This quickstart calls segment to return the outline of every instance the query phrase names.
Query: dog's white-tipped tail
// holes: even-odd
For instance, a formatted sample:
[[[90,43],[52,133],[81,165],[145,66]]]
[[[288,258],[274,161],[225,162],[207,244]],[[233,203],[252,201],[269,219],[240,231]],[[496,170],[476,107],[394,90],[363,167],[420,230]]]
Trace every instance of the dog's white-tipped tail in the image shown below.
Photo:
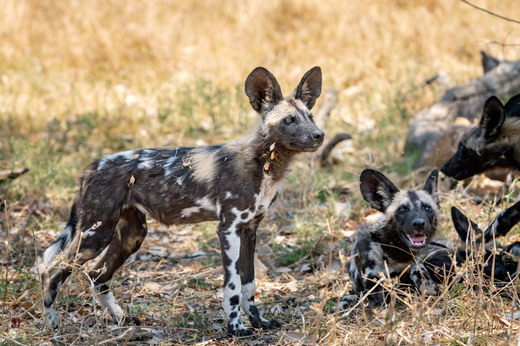
[[[36,264],[36,267],[40,275],[48,268],[53,264],[57,255],[62,251],[70,244],[73,234],[73,225],[67,225],[60,235],[56,239],[47,249],[44,253],[41,260],[39,258]]]

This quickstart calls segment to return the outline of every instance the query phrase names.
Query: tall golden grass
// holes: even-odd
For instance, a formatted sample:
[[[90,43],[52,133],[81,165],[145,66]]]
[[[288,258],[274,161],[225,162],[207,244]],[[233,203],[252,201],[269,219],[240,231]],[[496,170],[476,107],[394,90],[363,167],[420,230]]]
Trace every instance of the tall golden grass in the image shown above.
[[[232,94],[253,68],[261,64],[271,70],[285,88],[292,87],[305,70],[319,64],[324,70],[324,86],[357,91],[343,95],[341,105],[344,112],[369,117],[371,107],[384,108],[378,104],[390,90],[404,83],[419,83],[442,68],[456,82],[462,82],[481,73],[479,50],[484,48],[500,58],[516,59],[519,54],[519,47],[504,47],[490,42],[515,43],[520,27],[479,11],[459,1],[386,1],[382,0],[366,2],[334,0],[274,1],[178,1],[164,0],[150,1],[94,0],[90,1],[7,0],[0,2],[0,61],[1,71],[0,90],[1,118],[9,116],[19,120],[19,131],[35,130],[31,122],[46,122],[54,116],[63,117],[99,110],[109,113],[118,109],[124,101],[137,100],[142,112],[162,106],[160,101],[173,95],[176,89],[199,78],[209,79]],[[513,18],[520,18],[520,9],[514,0],[494,1],[475,1],[476,4]],[[248,103],[244,95],[239,102]],[[237,117],[232,111],[228,117]]]

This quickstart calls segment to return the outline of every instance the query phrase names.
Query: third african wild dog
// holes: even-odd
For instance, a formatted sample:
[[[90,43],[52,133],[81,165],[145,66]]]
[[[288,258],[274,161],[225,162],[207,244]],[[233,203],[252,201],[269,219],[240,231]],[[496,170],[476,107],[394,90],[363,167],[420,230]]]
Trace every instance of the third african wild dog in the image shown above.
[[[225,275],[223,306],[229,333],[233,335],[251,335],[252,331],[244,327],[240,314],[241,307],[255,328],[273,328],[281,326],[278,321],[263,319],[255,304],[254,256],[257,227],[277,195],[278,185],[296,153],[316,151],[323,142],[324,134],[315,124],[310,112],[321,92],[322,73],[320,67],[314,67],[305,74],[292,95],[284,98],[279,85],[274,76],[264,68],[258,67],[250,73],[245,82],[245,91],[251,105],[260,115],[260,127],[250,136],[234,142],[214,146],[143,149],[119,153],[103,157],[87,166],[81,178],[79,190],[71,209],[70,218],[64,230],[43,255],[43,262],[39,267],[42,279],[46,320],[57,326],[58,318],[52,307],[60,287],[70,274],[72,269],[56,266],[55,256],[62,251],[70,263],[75,256],[79,265],[96,257],[107,247],[106,252],[90,273],[100,301],[118,322],[125,317],[109,289],[109,280],[130,255],[138,250],[147,233],[146,215],[166,225],[194,223],[205,221],[219,221],[218,232]]]
[[[466,134],[460,142],[456,153],[442,166],[441,171],[447,175],[457,180],[462,180],[494,168],[502,168],[511,170],[520,171],[520,95],[516,95],[507,102],[505,106],[494,96],[490,97],[485,103],[479,125]]]
[[[450,283],[456,276],[455,266],[460,266],[469,260],[474,261],[476,271],[497,282],[507,282],[516,276],[520,253],[520,242],[514,242],[505,247],[498,244],[496,238],[506,235],[520,220],[520,202],[500,212],[486,230],[482,231],[475,222],[470,219],[455,207],[451,207],[451,215],[453,224],[462,244],[453,250],[442,244],[435,242],[428,245],[422,257],[425,266],[434,280],[439,283]]]
[[[518,258],[520,255],[520,242],[514,242],[504,247],[496,243],[496,238],[507,234],[520,220],[520,202],[517,203],[499,213],[489,227],[483,232],[476,223],[471,220],[455,207],[452,207],[451,211],[453,223],[463,245],[456,250],[456,261],[459,265],[469,259],[478,260],[477,266],[477,270],[482,271],[484,275],[493,280],[507,282],[516,276],[518,265]]]
[[[365,294],[374,287],[377,281],[388,273],[391,277],[403,275],[411,280],[416,288],[430,295],[438,295],[438,287],[431,279],[428,272],[419,259],[421,254],[437,232],[438,223],[439,203],[437,192],[438,171],[434,170],[428,178],[422,190],[412,190],[400,191],[391,181],[378,171],[367,169],[362,172],[360,179],[360,186],[363,197],[375,209],[381,212],[378,221],[373,224],[365,224],[358,229],[355,241],[350,252],[349,273],[353,284],[353,288],[357,295]],[[384,303],[386,294],[381,288],[375,288],[368,298],[372,305],[379,305]],[[343,308],[348,305],[348,301],[342,301],[339,308]]]
[[[492,278],[497,282],[506,282],[516,276],[518,261],[520,254],[520,242],[514,242],[504,247],[498,244],[496,239],[507,234],[520,220],[520,202],[500,212],[484,232],[471,220],[455,207],[451,207],[451,219],[462,244],[454,249],[438,242],[433,242],[428,245],[421,257],[425,266],[433,280],[438,283],[451,283],[456,277],[456,266],[460,267],[468,260],[474,261],[476,271],[480,272],[490,279]]]

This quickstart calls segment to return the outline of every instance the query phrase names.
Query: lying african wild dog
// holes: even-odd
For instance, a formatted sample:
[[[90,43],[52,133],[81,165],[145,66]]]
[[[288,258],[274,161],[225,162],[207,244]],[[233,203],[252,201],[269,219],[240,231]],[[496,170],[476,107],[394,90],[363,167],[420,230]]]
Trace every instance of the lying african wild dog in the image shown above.
[[[456,261],[459,265],[464,262],[469,258],[473,259],[480,254],[481,259],[481,263],[477,263],[484,275],[497,281],[507,282],[516,276],[518,265],[518,256],[520,256],[520,242],[514,242],[505,247],[496,243],[495,238],[506,235],[520,220],[520,201],[499,213],[493,222],[488,227],[485,231],[481,230],[476,223],[471,220],[455,207],[451,209],[453,223],[463,245],[456,250]]]
[[[442,166],[441,171],[445,174],[457,180],[462,180],[487,171],[494,168],[501,168],[520,171],[520,94],[510,99],[505,106],[494,96],[490,97],[485,103],[480,123],[466,134],[462,139],[455,154]]]
[[[253,109],[261,115],[260,127],[253,135],[234,142],[214,146],[143,149],[118,153],[98,159],[86,167],[81,178],[79,191],[72,206],[69,220],[64,230],[43,255],[43,263],[39,267],[42,279],[46,320],[55,327],[59,320],[52,306],[60,287],[71,273],[71,268],[55,268],[55,257],[60,252],[64,252],[70,263],[75,256],[80,265],[96,257],[107,247],[106,252],[90,273],[100,300],[116,321],[121,321],[124,315],[109,289],[109,280],[130,255],[138,250],[147,233],[146,215],[166,225],[194,223],[205,221],[219,221],[218,230],[225,276],[223,306],[229,333],[233,335],[251,335],[252,331],[244,327],[240,314],[241,306],[254,328],[274,328],[282,326],[278,321],[263,319],[254,302],[256,287],[254,277],[254,256],[257,226],[276,197],[278,185],[296,153],[316,151],[323,142],[324,134],[315,124],[310,112],[321,92],[322,73],[320,67],[314,67],[305,74],[292,95],[284,98],[276,78],[262,66],[251,71],[245,82],[245,92]],[[127,316],[126,321],[139,321]]]
[[[361,192],[365,200],[370,203],[371,207],[381,212],[378,221],[374,224],[364,224],[358,229],[354,243],[350,251],[350,257],[349,272],[355,293],[359,295],[367,293],[383,275],[388,274],[392,277],[403,275],[401,279],[412,282],[416,288],[430,295],[438,295],[438,287],[431,279],[428,272],[419,260],[421,254],[437,232],[439,207],[437,188],[438,171],[434,170],[428,178],[422,190],[412,190],[400,191],[391,181],[378,171],[367,169],[362,172],[360,179]],[[367,298],[372,305],[379,305],[384,303],[386,299],[385,291],[376,288]],[[344,298],[340,304],[342,309],[349,305],[349,298]]]
[[[516,204],[500,212],[486,230],[482,231],[475,222],[471,220],[455,207],[451,207],[451,216],[453,224],[461,242],[460,246],[454,249],[448,247],[440,243],[434,242],[428,245],[421,257],[423,263],[433,280],[438,283],[450,283],[455,277],[455,265],[460,266],[469,259],[476,260],[476,271],[497,282],[507,282],[516,275],[520,253],[520,242],[514,242],[505,247],[496,243],[496,238],[506,235],[520,220],[520,201]]]

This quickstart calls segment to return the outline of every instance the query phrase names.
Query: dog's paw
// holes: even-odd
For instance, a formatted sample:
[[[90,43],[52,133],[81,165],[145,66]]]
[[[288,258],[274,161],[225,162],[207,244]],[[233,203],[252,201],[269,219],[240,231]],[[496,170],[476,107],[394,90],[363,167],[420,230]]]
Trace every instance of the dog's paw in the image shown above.
[[[249,316],[249,320],[253,328],[260,329],[260,328],[265,330],[274,329],[282,327],[282,323],[278,321],[275,319],[268,320],[261,318],[256,318]]]
[[[51,308],[44,308],[44,312],[43,316],[44,324],[48,327],[55,330],[59,328],[59,320],[55,311]]]
[[[140,326],[141,324],[141,322],[138,317],[134,316],[127,315],[124,319],[124,323],[125,325],[129,325]]]
[[[380,306],[384,304],[385,304],[386,300],[385,299],[385,294],[382,292],[375,292],[377,293],[372,293],[367,296],[369,297],[367,297],[370,304],[375,307],[376,306]]]
[[[339,305],[339,310],[346,310],[346,309],[351,307],[352,306],[357,302],[358,296],[356,295],[349,295],[342,298],[341,299]]]
[[[259,327],[265,330],[281,328],[283,324],[277,320],[276,319],[272,319],[270,320],[266,320],[261,322]]]
[[[439,288],[437,284],[435,282],[431,281],[426,281],[423,285],[423,289],[426,294],[429,295],[435,296],[439,295]]]
[[[228,334],[232,336],[241,337],[245,337],[253,335],[254,333],[252,330],[245,328],[236,329],[228,328]]]

